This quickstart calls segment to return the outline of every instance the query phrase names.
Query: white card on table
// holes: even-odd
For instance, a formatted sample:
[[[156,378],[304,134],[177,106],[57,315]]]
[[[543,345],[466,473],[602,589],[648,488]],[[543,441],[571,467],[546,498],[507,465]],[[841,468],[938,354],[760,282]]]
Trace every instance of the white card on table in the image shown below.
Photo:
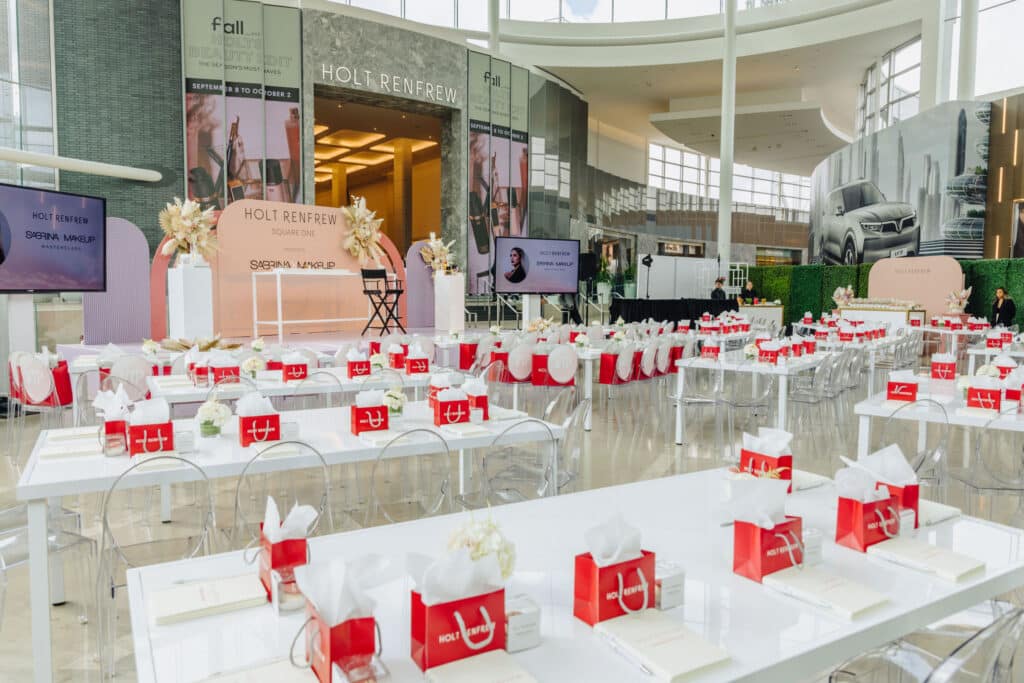
[[[923,499],[919,500],[918,518],[919,526],[922,527],[930,526],[957,517],[961,515],[961,510],[958,508]]]
[[[867,553],[894,563],[926,573],[933,574],[946,581],[958,582],[977,572],[984,570],[985,563],[974,558],[912,538],[899,537],[884,541],[869,547]]]
[[[131,464],[133,465],[138,461],[142,462],[135,470],[140,472],[155,471],[182,467],[186,466],[176,460],[157,460],[154,462],[147,462],[162,456],[173,457],[181,457],[177,451],[166,451],[148,454],[140,454],[132,457]]]
[[[997,410],[991,409],[975,407],[960,407],[955,410],[956,415],[963,417],[973,417],[987,419],[991,419],[995,417],[999,414]]]
[[[607,639],[612,648],[617,649],[627,658],[633,660],[651,672],[657,679],[669,683],[676,683],[691,674],[729,659],[728,653],[695,634],[673,618],[657,610],[649,609],[644,611],[615,618],[598,623],[594,628],[594,632]]]
[[[96,456],[102,455],[102,448],[94,437],[93,439],[73,442],[69,441],[61,445],[50,445],[42,447],[38,452],[40,459],[51,459]]]
[[[467,422],[465,423],[448,424],[440,427],[441,431],[447,434],[463,437],[485,436],[491,434],[490,430],[477,424]]]
[[[537,683],[537,680],[517,663],[514,657],[504,650],[494,650],[485,653],[429,669],[426,673],[426,683]]]
[[[818,567],[791,567],[768,575],[762,580],[763,585],[795,598],[830,610],[849,620],[856,619],[865,612],[888,601],[886,596],[858,583],[849,580]]]
[[[491,421],[496,421],[524,418],[528,416],[524,411],[508,409],[497,406],[489,406],[488,415]]]
[[[384,447],[394,439],[400,435],[400,432],[389,430],[377,430],[362,432],[358,437],[365,443],[371,446],[378,447]],[[413,439],[406,439],[401,443],[412,443]]]
[[[263,457],[272,458],[299,455],[301,449],[299,445],[290,443],[282,446],[277,445],[282,441],[268,441],[259,443],[253,445]]]
[[[255,681],[272,681],[276,683],[314,683],[318,680],[310,668],[297,668],[287,659],[272,661],[228,672],[218,673],[206,679],[201,683],[251,683]]]
[[[267,604],[267,596],[262,584],[255,573],[248,573],[243,575],[176,585],[153,593],[148,602],[153,621],[157,625],[166,625],[201,617]]]
[[[46,443],[61,441],[84,439],[89,437],[98,438],[99,430],[99,426],[91,426],[93,427],[68,428],[51,431],[47,433]]]

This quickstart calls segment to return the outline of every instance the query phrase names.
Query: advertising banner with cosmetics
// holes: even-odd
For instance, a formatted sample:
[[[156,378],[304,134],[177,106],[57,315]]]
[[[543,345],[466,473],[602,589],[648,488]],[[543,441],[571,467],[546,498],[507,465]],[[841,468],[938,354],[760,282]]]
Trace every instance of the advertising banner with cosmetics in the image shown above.
[[[186,158],[189,196],[205,206],[222,209],[229,203],[243,198],[301,202],[301,153],[300,136],[301,114],[301,14],[297,8],[273,6],[247,0],[183,0],[183,46],[185,61]]]

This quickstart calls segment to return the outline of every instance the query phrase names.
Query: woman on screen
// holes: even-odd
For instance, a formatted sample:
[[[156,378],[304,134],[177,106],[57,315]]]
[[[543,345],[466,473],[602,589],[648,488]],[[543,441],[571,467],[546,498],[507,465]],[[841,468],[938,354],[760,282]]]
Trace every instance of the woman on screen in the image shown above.
[[[507,281],[514,283],[518,283],[525,279],[527,274],[526,272],[524,260],[525,255],[523,250],[518,247],[512,247],[510,254],[510,262],[512,266],[512,270],[508,271],[503,274]]]

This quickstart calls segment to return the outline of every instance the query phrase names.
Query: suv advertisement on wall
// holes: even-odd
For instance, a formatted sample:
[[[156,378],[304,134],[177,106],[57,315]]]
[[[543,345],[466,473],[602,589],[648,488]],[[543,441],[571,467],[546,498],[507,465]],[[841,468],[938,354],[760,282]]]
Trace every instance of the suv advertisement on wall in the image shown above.
[[[948,255],[960,258],[981,258],[984,237],[990,107],[989,103],[947,102],[861,139],[834,153],[817,166],[812,176],[809,251],[812,262],[852,264],[873,262],[883,258],[928,255]]]

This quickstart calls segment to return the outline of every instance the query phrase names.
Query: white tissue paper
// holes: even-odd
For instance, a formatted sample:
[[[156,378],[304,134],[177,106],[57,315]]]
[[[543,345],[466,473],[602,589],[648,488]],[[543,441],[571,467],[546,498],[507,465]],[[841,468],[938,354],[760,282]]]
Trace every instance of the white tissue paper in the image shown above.
[[[617,514],[604,522],[587,530],[584,534],[584,540],[596,566],[603,567],[632,560],[641,556],[641,532],[636,528],[628,524],[621,515]]]
[[[430,387],[443,388],[451,387],[451,379],[449,373],[436,373],[431,376],[430,383]]]
[[[355,397],[355,405],[361,408],[376,407],[384,404],[384,391],[380,390],[365,390],[357,393]]]
[[[402,346],[398,344],[390,344],[387,349],[387,353],[392,354],[401,354],[405,352]]]
[[[869,471],[856,467],[848,467],[837,470],[834,480],[838,496],[844,498],[855,500],[865,503],[870,503],[889,498],[890,494],[887,486],[876,487],[877,480]]]
[[[132,402],[122,384],[118,384],[116,392],[108,391],[99,391],[93,401],[93,406],[99,414],[103,415],[105,421],[128,420],[129,410]]]
[[[781,342],[772,340],[773,341],[765,341],[760,344],[760,348],[765,351],[780,351],[783,345]]]
[[[997,367],[1004,367],[1017,368],[1017,363],[1010,355],[1000,354],[993,359],[992,364]]]
[[[472,379],[468,380],[462,384],[462,389],[468,396],[479,396],[487,394],[487,387],[485,382],[477,377]]]
[[[136,425],[159,424],[170,422],[170,411],[169,406],[166,400],[162,398],[144,400],[136,402],[133,410],[130,416],[130,425]]]
[[[212,367],[223,368],[239,366],[239,361],[230,354],[224,351],[215,351],[210,353],[207,359],[207,364]]]
[[[471,558],[469,548],[461,547],[436,559],[417,554],[410,554],[407,558],[407,568],[415,583],[423,603],[428,606],[449,602],[492,592],[504,586],[498,553],[490,553],[475,561]]]
[[[859,465],[874,474],[877,480],[890,485],[902,487],[908,485],[918,483],[918,477],[906,459],[899,446],[894,443],[887,446],[857,460]]]
[[[748,433],[743,433],[743,448],[761,454],[776,457],[790,454],[790,445],[793,435],[787,431],[761,427],[756,436]]]
[[[354,362],[365,361],[368,359],[366,353],[359,350],[355,348],[350,348],[345,355],[346,360],[350,362]]]
[[[897,370],[889,373],[889,381],[894,382],[898,382],[908,384],[919,384],[921,379],[920,377],[915,374],[912,370]]]
[[[462,389],[449,388],[441,390],[437,393],[436,400],[440,402],[445,402],[467,400],[467,393]]]
[[[294,352],[283,353],[281,360],[283,364],[292,365],[308,365],[308,360],[306,356],[298,352]]]
[[[124,353],[121,349],[112,343],[108,343],[99,354],[97,358],[98,365],[101,367],[109,367],[111,363],[124,354]]]
[[[59,360],[59,355],[55,353],[51,353],[48,346],[42,346],[38,357],[49,366],[48,367],[52,368],[56,367]]]
[[[1008,388],[1020,388],[1024,383],[1024,367],[1017,366],[1003,379],[1004,385]]]
[[[771,529],[785,521],[785,505],[790,484],[789,480],[763,478],[731,480],[732,495],[729,503],[734,521],[748,522],[764,529]]]
[[[317,512],[312,506],[295,504],[282,523],[278,507],[273,497],[268,496],[262,533],[271,544],[275,544],[287,540],[303,539],[307,537],[310,525],[316,520]]]
[[[1003,388],[1003,382],[997,377],[976,375],[968,379],[969,387],[981,389],[999,389]]]
[[[992,332],[987,333],[986,338],[995,340],[996,339],[1001,339],[1001,335],[1002,335],[1001,331],[997,330]]]
[[[236,415],[242,417],[251,417],[276,414],[277,412],[269,398],[256,391],[246,393],[236,402],[235,411]]]
[[[951,363],[956,361],[952,353],[934,353],[931,357],[931,363]]]
[[[318,614],[331,628],[347,620],[373,616],[375,602],[367,595],[367,591],[392,579],[385,570],[388,561],[377,555],[369,555],[347,562],[338,556],[327,562],[316,562],[296,567],[294,573],[299,590],[316,608]]]
[[[415,359],[428,358],[428,354],[424,351],[419,343],[416,343],[410,346],[409,352],[406,357],[408,359]]]

